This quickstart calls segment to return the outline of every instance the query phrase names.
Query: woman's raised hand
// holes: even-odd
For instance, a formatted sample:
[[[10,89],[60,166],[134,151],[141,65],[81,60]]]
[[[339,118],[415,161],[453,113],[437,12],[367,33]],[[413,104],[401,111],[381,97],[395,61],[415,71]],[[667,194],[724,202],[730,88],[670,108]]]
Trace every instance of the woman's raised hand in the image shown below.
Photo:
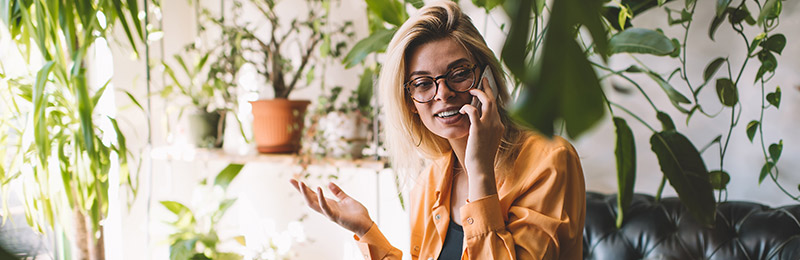
[[[477,98],[481,101],[481,113],[479,114],[476,108],[469,104],[465,105],[461,108],[460,113],[468,115],[471,124],[465,152],[464,165],[467,171],[469,177],[470,189],[470,199],[475,199],[486,195],[490,195],[496,193],[496,186],[494,172],[494,160],[499,147],[502,136],[505,131],[505,126],[502,124],[494,95],[494,89],[487,87],[482,89],[472,89],[468,92]],[[488,87],[488,79],[484,78],[481,84]]]
[[[328,184],[328,188],[339,201],[331,199],[325,197],[321,188],[317,187],[316,192],[310,188],[303,182],[299,182],[291,178],[290,182],[295,189],[302,194],[309,207],[325,216],[332,221],[361,237],[369,230],[373,223],[366,208],[359,202],[346,194],[338,186],[331,182]]]

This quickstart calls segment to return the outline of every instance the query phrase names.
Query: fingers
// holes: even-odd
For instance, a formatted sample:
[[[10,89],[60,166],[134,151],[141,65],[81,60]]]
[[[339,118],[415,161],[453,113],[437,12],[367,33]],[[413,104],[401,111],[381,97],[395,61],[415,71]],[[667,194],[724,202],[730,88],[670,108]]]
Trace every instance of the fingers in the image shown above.
[[[484,114],[485,115],[489,113],[493,113],[494,109],[494,100],[490,99],[489,94],[488,96],[486,92],[483,91],[485,90],[492,91],[487,89],[490,89],[488,88],[484,88],[484,90],[476,89],[472,89],[468,92],[472,95],[478,98],[481,102],[481,109],[482,113],[481,117],[482,119]],[[484,78],[484,82],[486,81]]]
[[[459,111],[459,113],[467,115],[472,125],[476,125],[478,122],[479,115],[478,114],[477,108],[471,105],[467,104],[463,105]]]
[[[323,213],[330,218],[332,217],[331,210],[328,204],[321,188],[317,186],[317,196],[318,202]]]
[[[349,197],[341,188],[332,182],[329,182],[328,186],[329,190],[333,193],[335,197],[341,201]]]
[[[303,195],[304,199],[309,207],[310,207],[316,211],[321,212],[319,205],[316,200],[317,194],[313,193],[315,192],[309,188],[302,182],[300,182],[299,185],[298,189]]]

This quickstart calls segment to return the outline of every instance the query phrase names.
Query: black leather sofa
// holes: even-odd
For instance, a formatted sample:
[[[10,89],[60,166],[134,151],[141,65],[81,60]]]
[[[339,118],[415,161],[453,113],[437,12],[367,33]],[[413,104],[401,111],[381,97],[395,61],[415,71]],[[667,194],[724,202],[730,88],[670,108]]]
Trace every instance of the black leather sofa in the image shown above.
[[[616,228],[616,194],[606,195],[587,191],[586,216],[583,249],[584,259],[602,259],[615,260],[638,259],[722,259],[726,260],[747,259],[765,259],[796,260],[800,259],[800,205],[795,205],[773,208],[750,202],[728,202],[720,203],[717,208],[716,225],[712,228],[706,228],[696,222],[677,198],[664,198],[657,204],[652,196],[640,194],[634,196],[630,210],[621,228]]]

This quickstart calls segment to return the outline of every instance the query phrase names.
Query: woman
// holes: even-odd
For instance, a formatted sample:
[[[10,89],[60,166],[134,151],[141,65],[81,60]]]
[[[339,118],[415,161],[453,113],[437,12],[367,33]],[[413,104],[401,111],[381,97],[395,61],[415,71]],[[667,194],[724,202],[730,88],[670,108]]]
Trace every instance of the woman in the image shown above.
[[[503,80],[495,82],[497,89],[477,89],[479,76],[485,68],[491,68],[495,79],[503,79],[500,65],[469,18],[453,2],[437,2],[426,6],[401,26],[389,45],[387,60],[381,72],[379,86],[387,117],[387,145],[395,169],[414,183],[410,204],[411,244],[410,253],[413,259],[581,259],[585,200],[584,178],[575,148],[561,138],[550,139],[522,129],[511,120],[503,107],[510,98]],[[327,186],[338,200],[325,198],[321,188],[311,189],[301,182],[291,180],[292,185],[304,196],[309,206],[353,233],[366,259],[401,259],[402,252],[388,243],[363,206],[331,182]],[[427,161],[427,167],[417,176],[408,173],[416,173],[423,161]],[[481,101],[480,109],[470,105],[474,97]],[[481,85],[488,86],[485,78]]]

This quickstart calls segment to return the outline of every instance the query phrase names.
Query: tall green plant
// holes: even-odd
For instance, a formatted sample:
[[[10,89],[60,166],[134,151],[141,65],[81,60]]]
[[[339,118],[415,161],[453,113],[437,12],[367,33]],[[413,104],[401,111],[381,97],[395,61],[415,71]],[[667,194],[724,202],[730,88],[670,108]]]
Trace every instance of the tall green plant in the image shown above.
[[[114,118],[101,118],[95,108],[107,86],[94,89],[87,84],[87,54],[97,40],[110,36],[114,28],[122,28],[134,53],[138,53],[135,45],[143,39],[144,29],[139,18],[139,3],[135,1],[110,0],[77,1],[63,0],[43,1],[1,0],[0,5],[0,16],[23,56],[26,68],[37,73],[35,77],[19,80],[8,80],[9,88],[4,88],[4,104],[14,104],[7,108],[10,116],[4,123],[9,135],[3,138],[12,146],[5,146],[13,154],[3,158],[2,182],[4,191],[11,183],[22,182],[24,193],[27,222],[41,232],[46,226],[55,227],[57,219],[73,215],[75,211],[91,220],[90,234],[93,239],[98,239],[99,222],[107,216],[109,184],[109,174],[112,158],[117,154],[120,166],[120,177],[136,194],[136,184],[128,169],[128,152],[125,139]],[[114,132],[103,132],[96,123],[101,120],[109,120]],[[116,140],[104,142],[102,138],[116,135]],[[72,226],[68,221],[61,221],[62,228]],[[38,49],[40,59],[30,53]]]

